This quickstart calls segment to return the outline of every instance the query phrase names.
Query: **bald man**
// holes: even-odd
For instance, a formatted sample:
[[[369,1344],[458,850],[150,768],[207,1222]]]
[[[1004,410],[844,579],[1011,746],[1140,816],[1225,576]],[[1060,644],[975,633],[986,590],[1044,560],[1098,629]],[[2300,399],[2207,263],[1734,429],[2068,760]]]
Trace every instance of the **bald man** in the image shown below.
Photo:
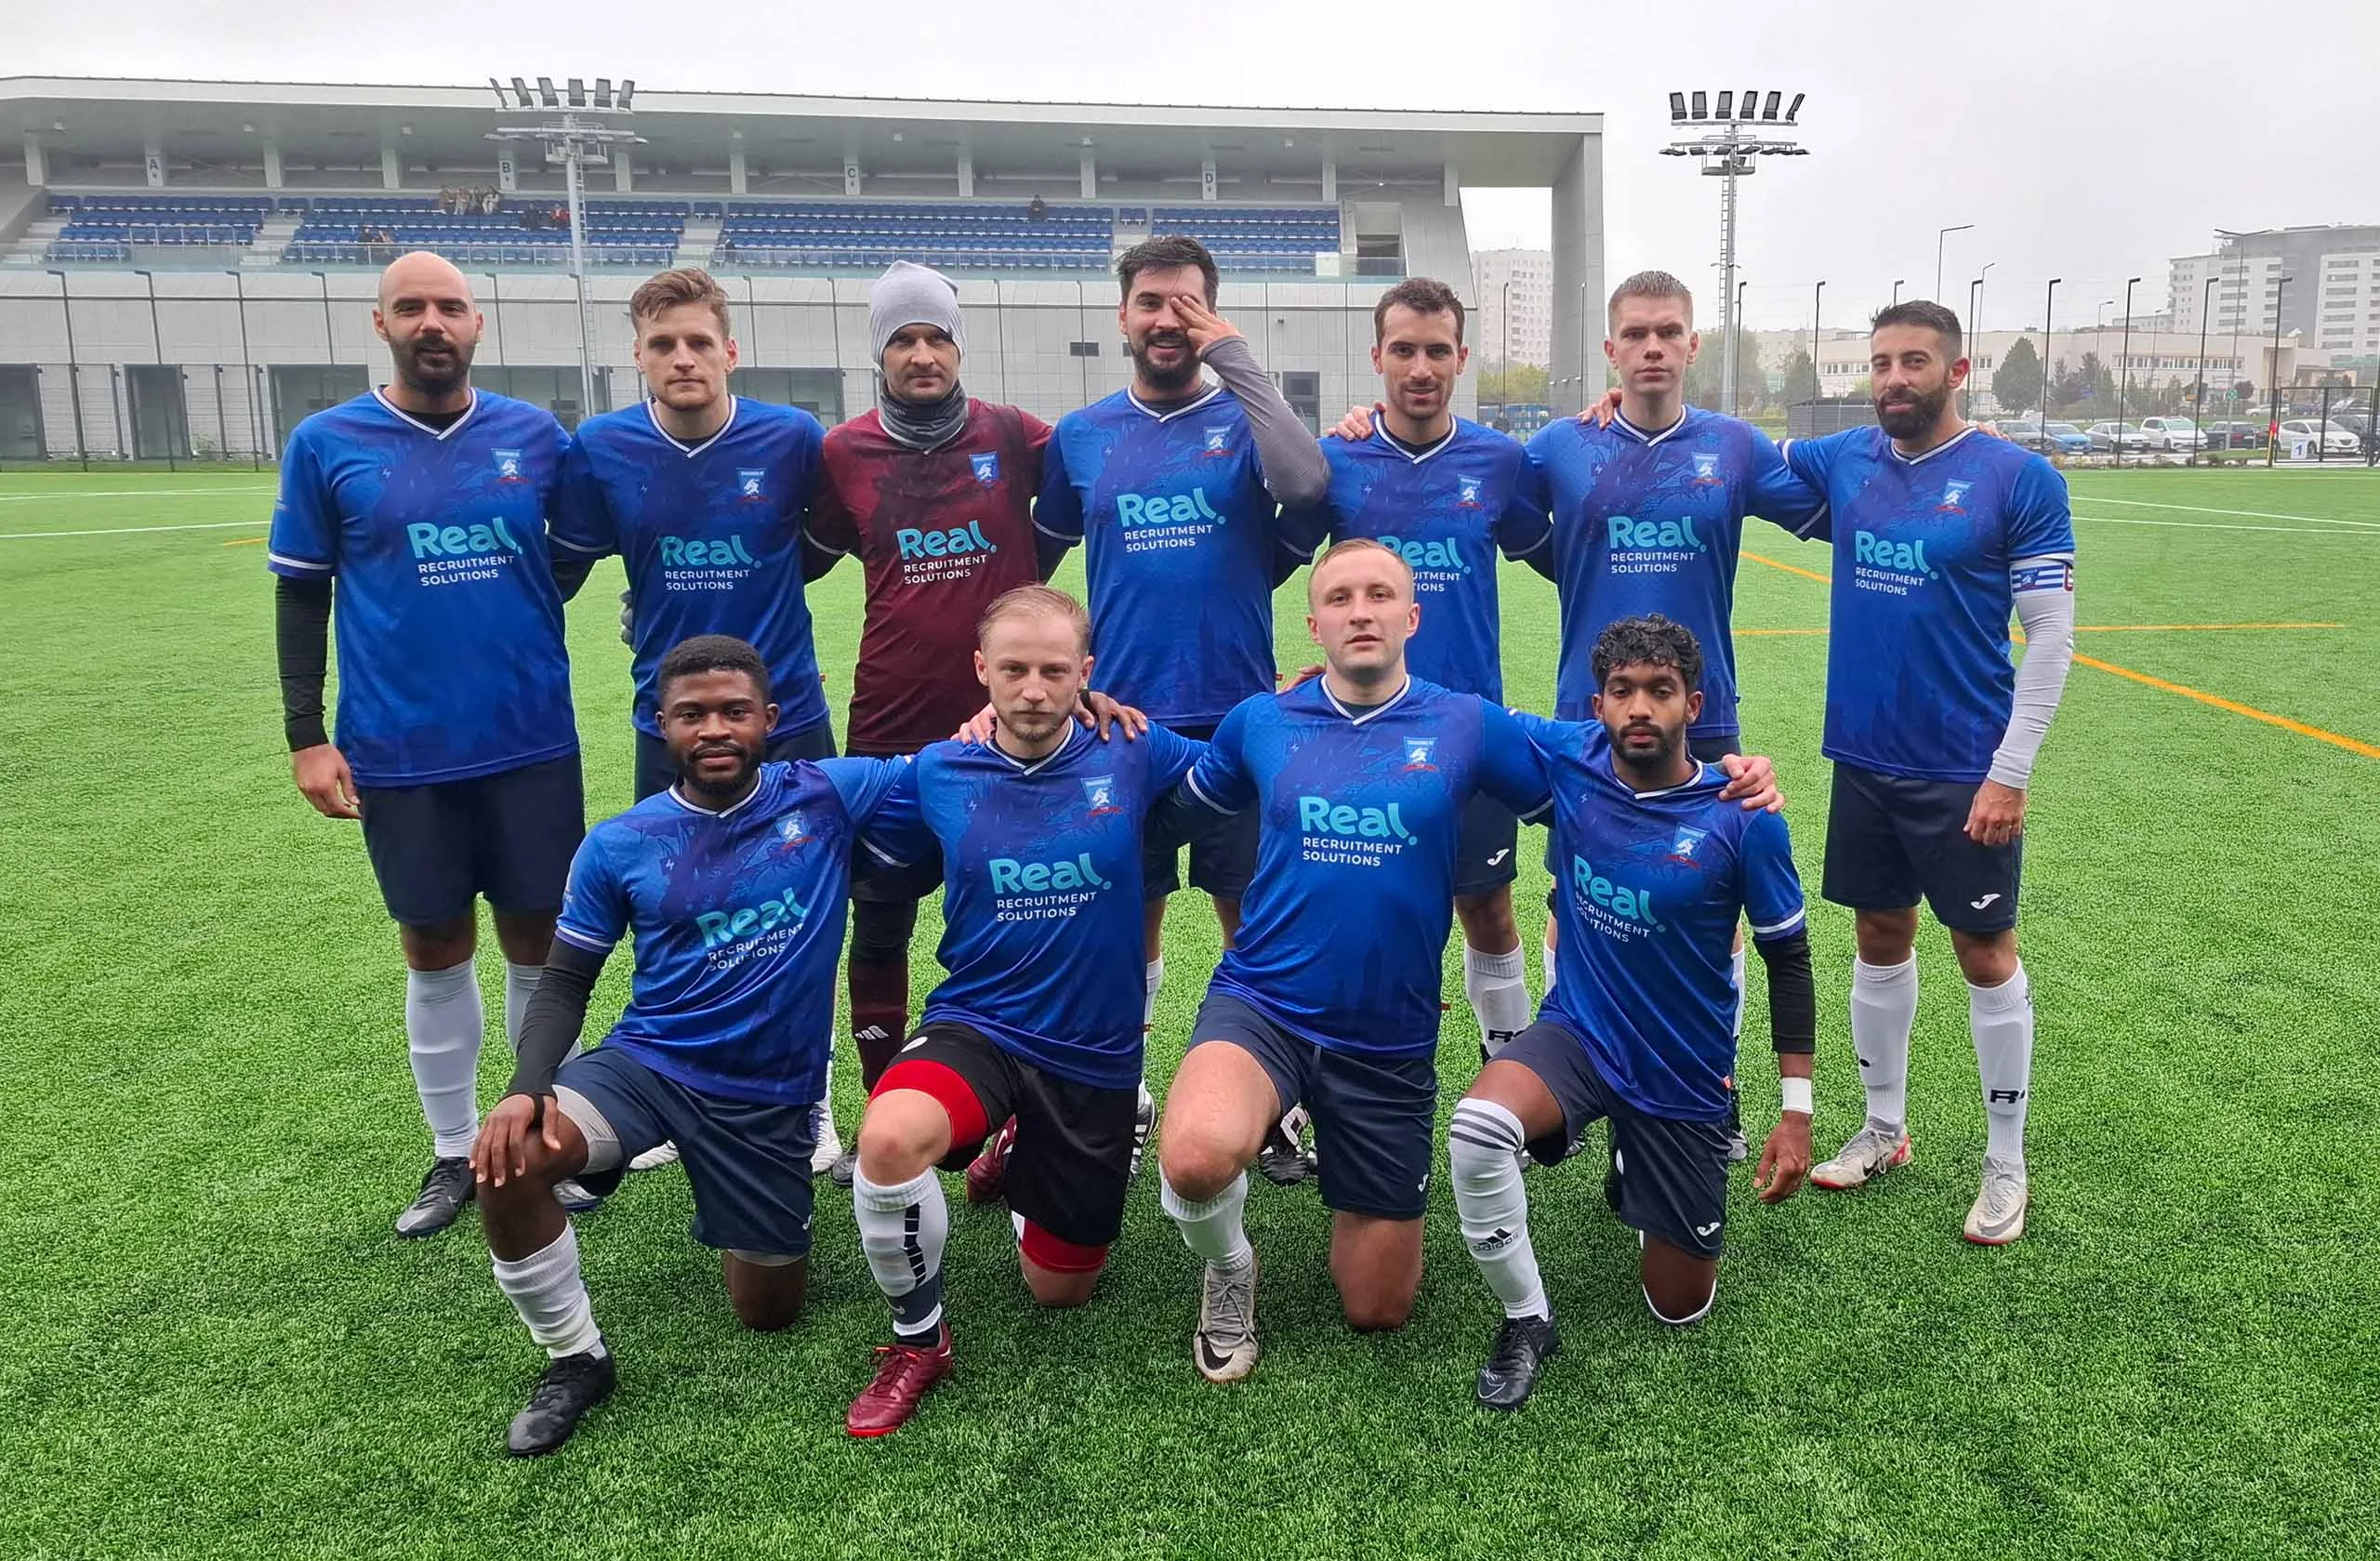
[[[357,822],[406,964],[405,1028],[414,1080],[431,1140],[432,1165],[395,1225],[400,1237],[426,1237],[451,1224],[474,1194],[469,1158],[478,1122],[474,1084],[484,1020],[476,960],[476,900],[488,900],[503,956],[505,1032],[517,1044],[530,995],[546,959],[570,863],[583,834],[580,765],[558,593],[548,551],[547,516],[568,436],[547,410],[472,388],[469,372],[483,323],[463,274],[439,256],[418,251],[398,258],[382,275],[372,322],[394,365],[387,384],[305,419],[287,440],[267,557],[276,582],[277,650],[287,739],[298,790],[325,818]],[[336,622],[339,687],[335,741],[323,720],[328,631]]]

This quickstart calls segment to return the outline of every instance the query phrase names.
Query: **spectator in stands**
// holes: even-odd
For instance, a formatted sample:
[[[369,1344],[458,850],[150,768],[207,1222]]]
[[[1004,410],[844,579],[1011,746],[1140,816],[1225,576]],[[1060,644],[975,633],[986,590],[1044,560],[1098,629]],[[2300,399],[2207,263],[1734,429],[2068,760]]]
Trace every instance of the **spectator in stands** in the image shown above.
[[[493,189],[483,188],[479,192],[479,210],[483,215],[493,216],[498,211],[500,205],[500,198],[497,192]]]
[[[540,231],[547,227],[547,213],[544,207],[532,206],[523,211],[521,217],[520,226],[526,231]]]
[[[1044,218],[1048,209],[1046,202],[1037,193],[1031,200],[1027,207],[1029,220],[1038,222]]]

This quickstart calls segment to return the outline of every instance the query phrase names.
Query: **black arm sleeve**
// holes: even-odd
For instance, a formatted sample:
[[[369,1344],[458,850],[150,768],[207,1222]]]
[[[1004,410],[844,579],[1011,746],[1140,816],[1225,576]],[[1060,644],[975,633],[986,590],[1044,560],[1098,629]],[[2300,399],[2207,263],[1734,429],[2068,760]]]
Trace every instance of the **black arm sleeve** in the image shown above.
[[[1185,782],[1180,782],[1148,807],[1144,823],[1144,844],[1148,849],[1174,853],[1215,826],[1219,813],[1198,798]]]
[[[818,545],[805,531],[800,541],[801,563],[801,578],[805,585],[823,577],[832,570],[844,555]]]
[[[1797,931],[1789,937],[1754,944],[1762,958],[1767,976],[1773,1047],[1777,1052],[1815,1052],[1816,1006],[1811,953],[1805,931]]]
[[[551,1093],[555,1072],[581,1033],[593,986],[606,958],[558,938],[552,943],[549,955],[525,1014],[515,1073],[505,1093],[540,1096]]]
[[[1311,560],[1311,549],[1303,553],[1298,551],[1293,543],[1285,538],[1278,541],[1275,550],[1270,583],[1276,589],[1292,576]]]
[[[329,742],[324,717],[324,694],[328,660],[328,640],[334,589],[330,579],[304,580],[277,575],[275,597],[276,656],[284,707],[285,733],[290,752]]]
[[[1046,582],[1052,577],[1065,555],[1074,544],[1071,540],[1052,536],[1037,528],[1035,534],[1038,569],[1040,580]]]
[[[589,556],[574,554],[565,549],[553,549],[550,557],[551,576],[562,600],[566,602],[572,600],[588,580],[598,560]]]
[[[1548,580],[1560,584],[1551,545],[1545,545],[1532,549],[1521,560],[1526,565]]]

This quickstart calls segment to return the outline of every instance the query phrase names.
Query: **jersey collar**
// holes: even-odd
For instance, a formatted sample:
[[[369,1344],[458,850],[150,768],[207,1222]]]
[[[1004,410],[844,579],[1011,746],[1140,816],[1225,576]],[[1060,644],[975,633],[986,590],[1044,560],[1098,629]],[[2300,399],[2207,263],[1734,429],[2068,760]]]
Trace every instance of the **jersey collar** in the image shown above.
[[[1388,451],[1418,466],[1443,451],[1454,443],[1460,431],[1460,419],[1452,420],[1446,435],[1424,449],[1414,451],[1388,435],[1384,417],[1376,421],[1372,440]]]
[[[699,806],[683,796],[674,781],[667,790],[668,798],[684,811],[703,816],[724,819],[750,805],[769,788],[769,764],[763,763],[751,791],[736,802],[724,809],[713,810]]]
[[[1712,766],[1698,761],[1693,774],[1684,781],[1673,786],[1643,791],[1635,790],[1618,772],[1616,754],[1607,746],[1606,753],[1606,772],[1615,785],[1639,801],[1656,800],[1690,791],[1705,784],[1712,770]]]
[[[1977,432],[1977,427],[1971,424],[1959,433],[1933,448],[1912,456],[1904,455],[1886,437],[1887,449],[1895,459],[1906,466],[1913,466],[1929,460],[1956,446]]]
[[[1630,421],[1625,416],[1615,409],[1612,426],[1648,447],[1657,445],[1681,431],[1686,427],[1690,416],[1691,408],[1682,406],[1678,418],[1668,427],[1657,432],[1649,432]]]
[[[1028,761],[1018,759],[1002,748],[996,740],[986,745],[989,751],[1022,774],[1032,774],[1069,753],[1080,731],[1079,723],[1070,716],[1066,722],[1064,737],[1056,747],[1038,760]]]
[[[1160,411],[1140,401],[1128,386],[1124,393],[1130,404],[1144,415],[1161,424],[1200,409],[1225,392],[1220,384],[1210,386],[1206,393],[1182,406],[1164,411]]]
[[[721,427],[698,444],[687,445],[669,433],[660,423],[654,410],[654,402],[648,398],[643,403],[651,425],[657,435],[689,458],[700,455],[724,437],[736,420],[740,405],[740,397],[730,395],[730,414]]]
[[[1314,681],[1323,699],[1335,710],[1349,721],[1351,725],[1359,726],[1385,713],[1401,703],[1411,691],[1412,681],[1408,673],[1408,679],[1388,700],[1360,714],[1353,712],[1332,693],[1324,678],[1318,675]]]
[[[372,395],[389,414],[414,429],[430,436],[435,441],[444,441],[469,422],[479,404],[477,390],[471,387],[469,402],[461,416],[443,430],[423,422],[397,406],[387,397],[382,387],[373,386]]]

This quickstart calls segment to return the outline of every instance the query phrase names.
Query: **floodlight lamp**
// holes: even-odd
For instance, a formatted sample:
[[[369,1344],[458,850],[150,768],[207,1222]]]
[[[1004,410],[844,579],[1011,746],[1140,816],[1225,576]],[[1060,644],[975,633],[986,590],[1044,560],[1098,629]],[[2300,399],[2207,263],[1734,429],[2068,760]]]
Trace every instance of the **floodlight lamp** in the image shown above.
[[[512,89],[516,97],[519,107],[524,110],[535,108],[535,101],[530,89],[523,78],[516,75],[510,78]]]
[[[1739,117],[1745,120],[1750,120],[1755,117],[1759,94],[1757,89],[1747,89],[1740,95],[1739,105]]]
[[[1686,106],[1685,93],[1672,90],[1669,94],[1672,119],[1673,123],[1681,123],[1686,119]]]
[[[1792,124],[1796,123],[1799,110],[1805,97],[1805,93],[1796,93],[1787,110],[1784,117],[1785,123]]]
[[[1692,118],[1699,122],[1708,119],[1708,94],[1701,90],[1696,90],[1691,93]]]
[[[560,104],[551,78],[541,75],[536,78],[540,103],[548,109],[558,108]]]
[[[1732,90],[1723,89],[1717,94],[1716,118],[1722,121],[1731,120],[1734,116],[1733,112],[1735,94]]]
[[[612,84],[610,78],[599,77],[595,79],[594,103],[597,108],[608,109],[612,106],[613,97]]]
[[[568,102],[571,107],[581,108],[588,106],[585,84],[583,78],[571,77],[567,79]]]
[[[1781,91],[1771,90],[1766,95],[1764,109],[1761,117],[1768,123],[1778,120]]]
[[[492,90],[497,98],[500,107],[508,106],[504,86],[499,82],[496,78],[492,75],[487,78]]]
[[[635,83],[632,78],[624,78],[621,82],[616,100],[617,108],[624,112],[630,110]]]

